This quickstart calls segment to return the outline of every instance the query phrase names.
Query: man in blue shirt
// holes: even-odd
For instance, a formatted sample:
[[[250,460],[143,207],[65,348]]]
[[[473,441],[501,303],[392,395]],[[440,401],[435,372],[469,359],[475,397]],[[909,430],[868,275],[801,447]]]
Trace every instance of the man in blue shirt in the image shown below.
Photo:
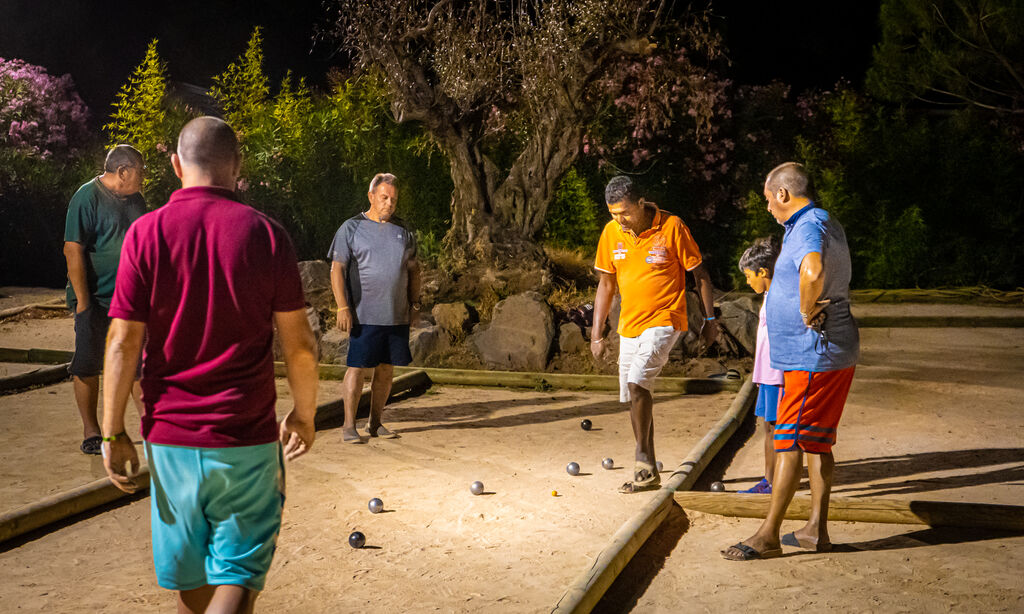
[[[721,552],[730,561],[780,556],[782,544],[823,552],[832,549],[826,525],[834,462],[831,450],[859,354],[859,334],[849,308],[850,256],[844,230],[837,220],[814,204],[810,176],[804,166],[793,162],[778,166],[769,173],[764,188],[769,212],[786,228],[766,306],[772,367],[785,371],[784,395],[779,405],[774,436],[776,460],[771,503],[765,520],[754,536]],[[806,452],[813,506],[806,526],[782,537],[780,545],[779,530],[786,510],[798,485]]]

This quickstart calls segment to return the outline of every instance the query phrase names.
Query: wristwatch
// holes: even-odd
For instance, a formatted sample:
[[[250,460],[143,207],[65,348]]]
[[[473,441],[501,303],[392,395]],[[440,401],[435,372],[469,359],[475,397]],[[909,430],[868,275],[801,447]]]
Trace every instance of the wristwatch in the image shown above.
[[[415,302],[411,304],[412,308],[417,311],[422,311],[422,304],[419,302]]]

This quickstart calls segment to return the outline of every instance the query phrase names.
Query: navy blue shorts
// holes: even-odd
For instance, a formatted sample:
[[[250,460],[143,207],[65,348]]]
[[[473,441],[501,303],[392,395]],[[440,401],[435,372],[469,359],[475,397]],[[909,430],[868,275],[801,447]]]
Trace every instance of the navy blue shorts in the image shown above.
[[[346,365],[350,367],[363,368],[372,368],[382,364],[388,364],[396,366],[407,366],[412,360],[409,344],[409,325],[363,325],[355,324],[350,334]]]
[[[777,413],[782,387],[780,386],[764,384],[758,384],[758,394],[755,409],[755,416],[763,418],[766,422],[775,423],[777,419]]]

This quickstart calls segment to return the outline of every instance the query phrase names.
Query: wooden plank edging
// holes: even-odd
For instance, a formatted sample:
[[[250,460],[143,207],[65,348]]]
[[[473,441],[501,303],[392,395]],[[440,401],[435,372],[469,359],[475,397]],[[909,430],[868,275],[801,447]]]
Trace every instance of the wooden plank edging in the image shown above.
[[[885,498],[871,497],[842,497],[832,496],[830,500],[828,520],[838,521],[926,525],[993,529],[1011,531],[1024,531],[1024,506]],[[685,509],[726,516],[763,519],[767,513],[771,495],[735,493],[677,492],[674,496],[677,503]],[[785,518],[793,520],[807,520],[811,504],[809,495],[795,496],[786,511]]]
[[[24,373],[4,377],[0,377],[0,392],[5,392],[38,385],[57,383],[65,380],[70,377],[67,370],[71,363],[65,363],[54,366],[40,368]]]
[[[619,380],[617,376],[607,375],[471,370],[407,366],[394,368],[395,373],[400,374],[420,371],[425,372],[433,384],[488,387],[532,388],[601,391],[619,391]],[[738,391],[743,383],[739,380],[727,380],[723,379],[659,377],[656,383],[655,393],[710,394],[727,391]],[[342,380],[347,367],[342,365],[320,364],[319,369],[321,380]],[[284,363],[276,362],[275,373],[279,378],[285,375]]]
[[[740,425],[752,407],[756,397],[756,387],[749,376],[726,412],[720,420],[690,452],[659,491],[637,512],[618,529],[611,540],[597,556],[590,567],[570,585],[553,609],[552,613],[586,614],[590,612],[646,540],[666,517],[673,502],[673,496],[677,490],[685,490],[691,488],[703,470]]]

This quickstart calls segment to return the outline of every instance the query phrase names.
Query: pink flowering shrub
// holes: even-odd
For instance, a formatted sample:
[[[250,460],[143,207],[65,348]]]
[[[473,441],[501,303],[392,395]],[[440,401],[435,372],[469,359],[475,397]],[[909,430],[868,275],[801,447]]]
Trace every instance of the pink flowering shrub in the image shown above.
[[[37,159],[70,159],[77,155],[91,140],[87,124],[89,110],[75,90],[70,74],[57,77],[48,74],[44,68],[20,60],[0,58],[0,148],[7,154],[15,153]]]

